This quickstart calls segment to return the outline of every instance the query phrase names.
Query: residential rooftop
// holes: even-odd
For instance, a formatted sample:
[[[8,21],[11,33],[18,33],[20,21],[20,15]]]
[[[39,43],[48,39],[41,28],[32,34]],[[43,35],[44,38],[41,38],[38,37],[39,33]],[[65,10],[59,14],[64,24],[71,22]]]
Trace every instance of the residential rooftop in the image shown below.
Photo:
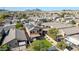
[[[13,28],[11,29],[10,30],[8,36],[6,36],[2,44],[3,45],[11,41],[12,40],[16,39],[19,40],[27,40],[27,39],[23,30],[20,30]]]
[[[54,28],[65,28],[72,27],[72,24],[63,23],[59,22],[45,22],[47,23],[43,23],[42,25],[47,26],[52,26]]]
[[[24,26],[26,27],[30,30],[35,27],[34,26],[32,23],[25,23]]]
[[[61,29],[65,34],[71,36],[79,34],[79,27],[71,27],[69,28]]]

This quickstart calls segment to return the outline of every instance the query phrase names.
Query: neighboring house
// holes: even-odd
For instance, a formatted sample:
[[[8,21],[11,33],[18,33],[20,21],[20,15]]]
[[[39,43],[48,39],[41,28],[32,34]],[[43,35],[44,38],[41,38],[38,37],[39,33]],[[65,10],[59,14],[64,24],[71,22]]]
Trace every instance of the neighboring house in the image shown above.
[[[69,36],[66,38],[65,39],[66,44],[69,46],[66,48],[70,50],[68,51],[78,51],[79,49],[79,34],[77,35]]]
[[[10,46],[10,50],[13,50],[15,48],[20,49],[16,47],[24,46],[25,45],[26,47],[27,43],[27,39],[23,30],[19,30],[14,28],[11,29],[10,29],[9,33],[5,38],[3,41],[2,45],[7,44]]]
[[[79,28],[77,27],[71,27],[69,28],[64,28],[59,30],[63,36],[69,36],[78,35],[79,33]]]
[[[0,25],[0,46],[2,44],[4,37],[5,39],[6,33],[4,29],[2,25],[2,28]]]
[[[39,17],[35,16],[31,16],[27,19],[29,19],[33,21],[38,21],[38,19],[41,19]]]
[[[15,28],[15,24],[4,24],[4,26],[0,26],[0,36],[1,34],[3,38],[5,36],[8,35],[9,31],[11,28]]]
[[[79,28],[77,27],[73,27],[71,28],[61,29],[62,35],[63,35],[68,46],[78,48],[79,50]]]
[[[52,26],[52,28],[58,28],[59,29],[59,33],[64,36],[65,40],[70,43],[67,45],[72,45],[73,42],[73,46],[74,45],[78,46],[79,44],[79,39],[78,41],[79,37],[78,39],[79,35],[79,27],[75,27],[70,24],[63,23],[55,22],[46,22],[48,23],[43,23],[44,26]],[[50,28],[49,27],[49,29],[50,29]],[[72,39],[71,40],[71,38],[72,38]]]
[[[65,22],[68,23],[76,18],[72,15],[66,15],[65,13],[64,18]]]
[[[77,35],[69,36],[65,38],[66,43],[70,46],[78,46],[79,48],[79,34]]]
[[[25,18],[21,19],[20,20],[22,24],[23,22],[23,24],[28,22],[28,19],[23,19]]]
[[[38,27],[32,23],[25,23],[24,26],[26,30],[26,32],[27,32],[29,37],[32,38],[39,37],[41,35],[39,33],[41,32],[41,28],[39,27]]]
[[[0,27],[0,41],[2,37],[2,27]]]
[[[11,20],[12,24],[19,22],[20,22],[20,19],[14,18]]]
[[[54,13],[52,17],[53,17],[53,20],[55,20],[61,16],[57,13]]]
[[[12,20],[10,19],[6,19],[4,20],[5,24],[10,24]]]
[[[43,28],[48,29],[52,28],[56,28],[60,29],[72,27],[72,26],[73,25],[64,23],[58,22],[45,22],[47,23],[42,23]]]
[[[78,19],[79,19],[79,12],[75,14],[75,18]]]
[[[79,27],[79,19],[75,19],[74,21],[76,22],[76,26]]]
[[[0,22],[0,26],[4,26],[5,22]]]
[[[64,18],[60,17],[56,18],[56,21],[59,22],[63,22],[64,20]]]
[[[66,13],[65,12],[64,17],[66,20],[75,19],[75,16],[71,13]]]
[[[3,28],[6,34],[11,28],[15,28],[15,26],[16,24],[5,24],[3,27]]]

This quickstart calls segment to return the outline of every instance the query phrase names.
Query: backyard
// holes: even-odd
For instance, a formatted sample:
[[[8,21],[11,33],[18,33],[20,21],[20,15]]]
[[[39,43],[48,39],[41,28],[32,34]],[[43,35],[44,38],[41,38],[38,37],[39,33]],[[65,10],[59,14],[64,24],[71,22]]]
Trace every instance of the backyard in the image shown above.
[[[57,35],[59,32],[59,30],[55,28],[51,28],[53,29],[49,29],[48,34],[51,38],[56,39]]]
[[[48,32],[48,34],[52,39],[53,40],[54,39],[57,43],[56,47],[57,47],[62,50],[66,48],[67,45],[66,45],[63,37],[62,36],[61,34],[59,37],[58,33],[59,33],[58,29],[54,28],[52,30],[51,28]]]
[[[56,46],[60,49],[63,50],[67,47],[67,45],[64,41],[63,39],[60,43],[59,41]]]
[[[51,43],[44,39],[42,40],[37,40],[33,42],[32,42],[31,46],[28,47],[28,50],[33,51],[47,51],[50,46],[51,48],[52,44]]]

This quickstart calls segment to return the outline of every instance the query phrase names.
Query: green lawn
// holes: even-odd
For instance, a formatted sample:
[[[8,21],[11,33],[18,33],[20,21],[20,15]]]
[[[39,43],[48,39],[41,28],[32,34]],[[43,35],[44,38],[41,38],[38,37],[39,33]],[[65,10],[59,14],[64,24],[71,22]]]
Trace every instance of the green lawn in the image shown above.
[[[28,50],[33,51],[47,51],[50,46],[51,48],[52,44],[51,43],[44,39],[42,40],[37,40],[33,42],[32,42],[31,46],[29,46]]]
[[[49,47],[53,46],[52,45],[49,41],[45,40],[41,40]]]

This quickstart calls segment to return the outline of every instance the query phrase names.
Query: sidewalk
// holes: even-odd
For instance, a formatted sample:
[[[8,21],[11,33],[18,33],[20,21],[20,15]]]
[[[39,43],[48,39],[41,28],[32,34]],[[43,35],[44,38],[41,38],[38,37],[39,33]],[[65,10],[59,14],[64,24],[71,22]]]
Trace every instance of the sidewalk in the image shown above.
[[[57,44],[57,42],[56,41],[46,34],[45,39],[46,37],[46,41],[47,40],[53,45],[51,46],[56,46]],[[62,50],[56,47],[59,51],[63,51]]]
[[[57,45],[57,42],[49,36],[46,34],[45,39],[46,37],[46,41],[47,40],[53,45]]]

